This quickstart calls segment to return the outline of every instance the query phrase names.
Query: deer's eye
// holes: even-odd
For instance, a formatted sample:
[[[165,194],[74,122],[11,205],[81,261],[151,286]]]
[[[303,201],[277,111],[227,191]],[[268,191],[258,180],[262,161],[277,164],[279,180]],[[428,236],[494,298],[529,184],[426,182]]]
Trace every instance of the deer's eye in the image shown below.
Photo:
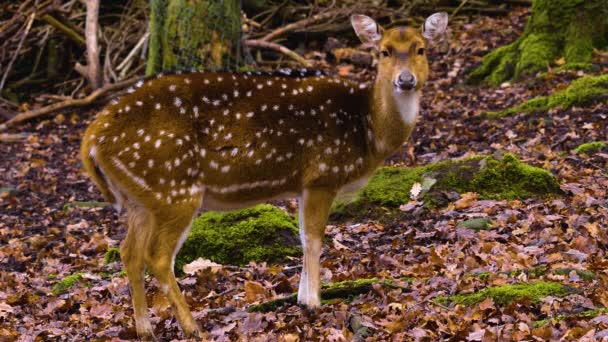
[[[381,57],[388,57],[390,56],[390,52],[389,51],[385,49],[386,50],[381,50],[380,53]]]
[[[419,48],[417,52],[418,55],[424,55],[425,51],[425,49],[423,48]]]

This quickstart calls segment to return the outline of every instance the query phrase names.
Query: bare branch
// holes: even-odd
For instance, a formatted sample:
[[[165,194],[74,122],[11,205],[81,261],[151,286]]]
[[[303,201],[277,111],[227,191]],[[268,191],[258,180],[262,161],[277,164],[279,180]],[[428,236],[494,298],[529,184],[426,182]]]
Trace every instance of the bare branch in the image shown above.
[[[246,40],[245,43],[248,47],[257,48],[262,48],[274,50],[286,55],[303,65],[307,67],[313,66],[305,59],[301,56],[295,52],[281,45],[274,43],[266,41],[260,40]]]
[[[345,15],[349,13],[351,9],[339,9],[335,10],[329,11],[315,15],[309,18],[304,19],[287,25],[271,32],[258,40],[263,41],[270,41],[280,36],[290,32],[304,28],[310,25],[320,21],[329,19],[339,15]]]
[[[142,79],[140,77],[134,78],[117,83],[111,84],[96,90],[86,97],[82,99],[71,99],[34,110],[21,113],[3,124],[0,124],[0,132],[19,123],[35,118],[51,114],[64,109],[74,107],[80,107],[92,104],[101,97],[113,91],[125,88]]]
[[[86,0],[86,5],[87,9],[85,27],[85,32],[87,51],[87,69],[86,76],[92,89],[99,89],[103,84],[99,57],[98,28],[99,0]]]
[[[36,16],[36,12],[33,12],[30,16],[16,50],[8,65],[0,82],[0,94],[4,87],[6,80],[12,68],[12,67],[20,52],[24,42],[31,28],[33,22]]]

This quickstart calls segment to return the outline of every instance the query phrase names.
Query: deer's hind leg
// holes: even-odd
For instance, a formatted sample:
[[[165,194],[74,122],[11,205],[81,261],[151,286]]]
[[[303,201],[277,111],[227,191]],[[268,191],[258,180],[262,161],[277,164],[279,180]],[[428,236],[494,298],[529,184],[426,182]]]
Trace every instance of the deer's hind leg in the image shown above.
[[[120,247],[121,258],[125,268],[130,285],[133,304],[136,330],[139,337],[143,339],[154,339],[153,328],[148,317],[145,288],[144,273],[145,267],[143,250],[145,250],[150,236],[155,224],[153,216],[144,208],[140,205],[127,202],[128,231],[125,239]]]
[[[145,262],[159,283],[170,303],[184,334],[189,337],[195,337],[200,335],[200,328],[193,318],[188,305],[180,290],[175,278],[173,269],[175,256],[181,247],[190,230],[193,219],[201,204],[201,199],[197,199],[190,202],[181,203],[159,210],[156,215],[156,224],[147,246]]]

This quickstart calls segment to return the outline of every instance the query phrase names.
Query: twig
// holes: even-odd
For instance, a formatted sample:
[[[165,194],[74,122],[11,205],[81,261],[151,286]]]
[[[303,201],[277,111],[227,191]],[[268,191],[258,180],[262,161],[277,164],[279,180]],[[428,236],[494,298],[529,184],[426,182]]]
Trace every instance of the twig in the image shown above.
[[[13,65],[19,54],[24,42],[26,37],[29,33],[33,22],[36,16],[36,12],[33,12],[30,16],[26,25],[26,27],[13,56],[8,64],[1,81],[0,82],[0,94],[4,87],[7,77],[11,70]]]
[[[598,56],[605,58],[608,58],[608,51],[602,51],[598,49],[594,48],[592,52]]]
[[[40,18],[44,21],[55,28],[62,32],[73,41],[80,45],[84,47],[86,45],[85,38],[78,32],[66,25],[56,18],[49,14],[45,14]]]
[[[105,86],[94,91],[89,95],[82,99],[72,99],[57,103],[34,110],[21,113],[3,124],[0,124],[0,132],[19,123],[35,118],[51,114],[64,109],[72,107],[80,107],[89,105],[93,103],[102,96],[103,96],[112,91],[125,88],[133,84],[142,78],[138,77]]]
[[[315,15],[309,18],[304,19],[287,25],[271,32],[258,40],[263,41],[270,41],[276,38],[289,32],[301,29],[316,22],[334,17],[341,14],[347,14],[351,10],[341,9],[336,9],[338,10],[329,11]]]
[[[457,15],[457,14],[468,1],[469,0],[463,0],[457,8],[452,12],[451,16],[453,17]]]
[[[150,33],[146,32],[140,39],[130,52],[125,58],[116,68],[117,71],[121,71],[121,76],[124,76],[128,70],[128,69],[140,48],[142,47],[148,38]],[[122,69],[124,68],[125,70]]]
[[[0,38],[3,38],[4,35],[9,33],[19,26],[14,24],[23,16],[27,16],[27,12],[23,13],[25,9],[29,4],[33,0],[25,0],[19,7],[13,16],[8,20],[4,22],[0,27]],[[34,10],[36,7],[34,5]]]
[[[17,133],[13,134],[7,133],[4,133],[0,134],[0,142],[20,142],[25,140],[32,134],[28,133]]]
[[[298,62],[306,67],[311,67],[312,65],[301,56],[295,52],[281,45],[274,43],[266,41],[260,40],[246,40],[245,43],[248,47],[257,48],[262,48],[274,50],[286,55]]]

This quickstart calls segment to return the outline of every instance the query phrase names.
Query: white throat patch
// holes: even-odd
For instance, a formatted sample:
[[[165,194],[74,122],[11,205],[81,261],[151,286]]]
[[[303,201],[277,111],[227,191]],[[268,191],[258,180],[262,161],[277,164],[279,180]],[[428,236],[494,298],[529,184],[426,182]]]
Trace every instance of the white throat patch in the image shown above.
[[[406,125],[410,125],[414,123],[416,119],[419,108],[419,95],[417,91],[412,92],[405,92],[394,95],[395,102],[401,117],[403,121]]]

